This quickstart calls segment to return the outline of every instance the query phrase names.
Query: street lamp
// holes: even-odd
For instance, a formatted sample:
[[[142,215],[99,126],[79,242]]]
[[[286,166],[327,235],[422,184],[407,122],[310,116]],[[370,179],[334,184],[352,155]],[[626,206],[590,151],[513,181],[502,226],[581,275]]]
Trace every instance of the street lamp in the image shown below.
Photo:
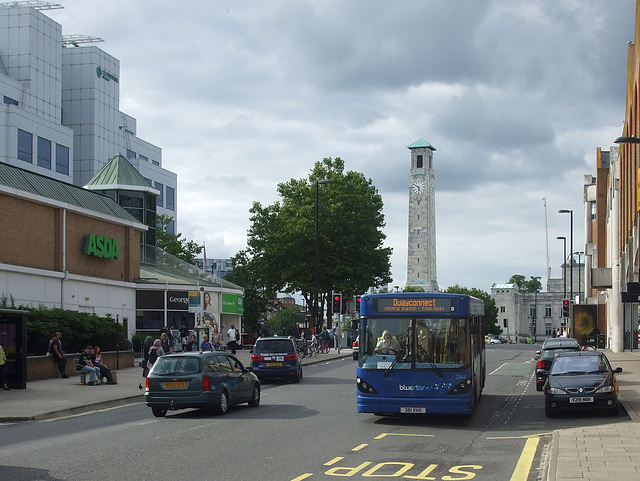
[[[325,179],[323,180],[316,181],[315,215],[315,298],[316,320],[316,332],[322,328],[318,298],[319,294],[319,217],[319,186],[331,183],[334,181]]]
[[[537,294],[539,289],[538,286],[538,282],[535,283],[534,306],[534,314],[532,317],[532,323],[530,327],[530,332],[534,344],[536,342],[537,320]],[[531,279],[538,281],[542,278],[538,276],[534,277],[532,275]]]
[[[558,236],[557,239],[559,240],[563,240],[563,299],[566,299],[566,259],[567,261],[566,254],[566,237],[564,236]]]
[[[613,143],[622,144],[639,144],[640,142],[640,138],[632,136],[623,136],[616,138]]]
[[[574,253],[578,255],[578,277],[579,281],[578,290],[578,303],[581,303],[581,259],[584,254],[585,253],[581,251]]]
[[[562,213],[570,213],[570,250],[571,254],[570,289],[570,299],[572,304],[574,302],[573,295],[573,236],[573,210],[562,209],[557,212]]]

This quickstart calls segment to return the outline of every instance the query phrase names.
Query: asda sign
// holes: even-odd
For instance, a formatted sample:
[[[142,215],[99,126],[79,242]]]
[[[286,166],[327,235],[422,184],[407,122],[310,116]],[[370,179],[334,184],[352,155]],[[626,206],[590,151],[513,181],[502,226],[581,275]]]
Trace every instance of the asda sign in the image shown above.
[[[112,259],[116,260],[120,258],[119,248],[117,239],[91,233],[83,235],[83,248],[82,252],[87,255],[94,256],[99,258]]]

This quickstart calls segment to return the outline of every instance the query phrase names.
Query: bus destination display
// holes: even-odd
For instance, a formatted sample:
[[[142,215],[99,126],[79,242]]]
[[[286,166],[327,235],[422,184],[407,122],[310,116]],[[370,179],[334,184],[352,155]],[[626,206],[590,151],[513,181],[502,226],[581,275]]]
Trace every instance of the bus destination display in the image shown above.
[[[373,299],[373,312],[378,313],[409,313],[414,312],[419,313],[423,312],[444,313],[450,313],[455,311],[456,303],[456,299],[452,298],[404,297],[386,297],[382,298],[377,298]]]

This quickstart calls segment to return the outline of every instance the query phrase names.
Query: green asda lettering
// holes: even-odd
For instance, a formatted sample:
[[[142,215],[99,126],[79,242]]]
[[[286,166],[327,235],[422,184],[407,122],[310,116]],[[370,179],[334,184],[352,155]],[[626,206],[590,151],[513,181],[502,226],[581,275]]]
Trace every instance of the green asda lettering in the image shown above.
[[[114,237],[114,239],[104,236],[91,233],[83,236],[83,252],[84,254],[107,259],[120,259],[118,241]]]

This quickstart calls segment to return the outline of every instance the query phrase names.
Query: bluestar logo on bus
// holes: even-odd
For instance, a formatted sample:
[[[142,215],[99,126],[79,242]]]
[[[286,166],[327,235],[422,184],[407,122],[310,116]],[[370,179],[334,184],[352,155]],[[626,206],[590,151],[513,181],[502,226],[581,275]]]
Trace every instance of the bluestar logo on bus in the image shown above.
[[[399,390],[404,391],[422,391],[427,390],[427,386],[421,385],[410,385],[400,384],[399,386]]]
[[[119,259],[120,257],[119,248],[117,239],[114,239],[104,236],[91,233],[83,236],[83,253],[87,255],[108,259]]]

